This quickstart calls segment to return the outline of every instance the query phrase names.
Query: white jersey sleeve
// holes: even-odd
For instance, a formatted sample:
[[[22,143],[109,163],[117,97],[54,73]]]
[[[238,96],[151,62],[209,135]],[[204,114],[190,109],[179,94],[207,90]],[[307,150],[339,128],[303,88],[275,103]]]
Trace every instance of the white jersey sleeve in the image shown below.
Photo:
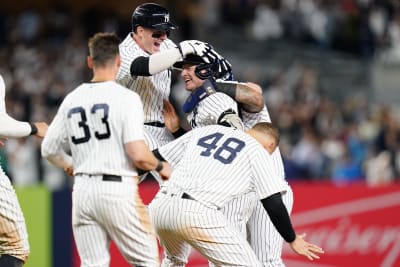
[[[139,47],[138,45],[129,34],[119,46],[121,59],[121,65],[116,79],[118,83],[138,93],[143,103],[144,119],[145,122],[156,122],[154,121],[162,122],[164,121],[162,113],[164,99],[168,99],[170,94],[171,80],[171,70],[167,69],[151,76],[138,76],[132,77],[130,71],[130,67],[133,60],[140,56],[150,57],[150,55]],[[161,51],[175,46],[171,40],[167,39],[166,41],[162,42],[160,50]]]
[[[238,115],[238,109],[237,104],[232,98],[225,94],[220,92],[217,92],[207,97],[200,101],[196,107],[188,114],[187,119],[192,128],[203,127],[209,125],[215,125],[223,112],[229,109],[234,110]]]
[[[186,147],[190,139],[191,139],[192,131],[189,131],[180,137],[172,141],[167,144],[160,147],[158,149],[160,153],[164,158],[164,159],[168,162],[173,166],[177,165],[181,160],[183,156],[186,149]]]
[[[285,181],[282,173],[278,172],[274,165],[273,157],[266,152],[260,145],[258,148],[253,150],[250,161],[251,165],[252,174],[254,178],[255,185],[255,189],[260,199],[263,199],[276,193],[286,191],[287,185]]]
[[[29,123],[25,122],[18,121],[9,116],[6,112],[5,99],[5,84],[2,76],[0,74],[0,136],[7,137],[25,137],[30,135],[32,129]]]
[[[60,106],[58,111],[53,119],[53,120],[49,126],[41,145],[41,150],[42,156],[46,158],[63,154],[64,149],[68,143],[68,137],[64,118],[66,106],[65,108],[65,98]],[[60,167],[62,166],[57,166]]]
[[[243,109],[241,109],[241,112],[243,123],[246,131],[247,130],[251,128],[256,124],[260,122],[271,122],[270,116],[266,106],[264,104],[264,108],[261,111],[256,113],[252,113],[248,112]]]

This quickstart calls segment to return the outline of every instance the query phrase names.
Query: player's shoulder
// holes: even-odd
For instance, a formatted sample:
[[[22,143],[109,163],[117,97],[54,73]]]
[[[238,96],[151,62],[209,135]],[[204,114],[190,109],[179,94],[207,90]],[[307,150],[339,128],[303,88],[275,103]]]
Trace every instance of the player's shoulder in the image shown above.
[[[126,37],[119,45],[120,54],[122,58],[123,59],[125,55],[140,55],[145,53],[139,46],[132,37],[129,33]]]

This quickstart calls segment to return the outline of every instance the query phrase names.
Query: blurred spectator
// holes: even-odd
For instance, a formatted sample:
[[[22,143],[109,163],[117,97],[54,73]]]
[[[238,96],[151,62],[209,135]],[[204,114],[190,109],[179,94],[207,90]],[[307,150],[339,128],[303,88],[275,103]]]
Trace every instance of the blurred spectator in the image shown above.
[[[350,181],[364,179],[372,185],[389,182],[400,177],[400,127],[396,112],[370,99],[366,87],[360,93],[352,87],[355,83],[361,87],[371,84],[372,75],[368,72],[356,77],[354,66],[339,64],[342,56],[362,62],[363,56],[372,64],[383,58],[387,63],[398,64],[400,59],[400,28],[399,1],[351,0],[243,0],[204,1],[193,0],[183,3],[176,1],[168,1],[174,8],[177,17],[181,18],[182,38],[204,40],[221,47],[221,55],[228,54],[236,77],[242,80],[256,81],[263,85],[264,97],[274,123],[279,127],[281,134],[281,149],[288,179],[323,179],[332,177],[336,181]],[[70,9],[66,3],[43,9],[30,8],[15,14],[2,14],[0,20],[0,70],[7,82],[7,110],[15,117],[22,120],[43,120],[50,122],[61,100],[80,80],[88,80],[90,76],[84,59],[87,53],[86,36],[98,30],[125,32],[131,15],[123,17],[101,8],[79,11]],[[28,164],[38,164],[29,167],[34,175],[20,175],[32,180],[20,182],[27,184],[42,182],[54,190],[70,185],[68,176],[31,160]],[[37,159],[38,143],[19,143],[11,140],[6,149],[11,175],[15,173],[18,181],[18,167],[31,155]],[[174,84],[171,93],[178,113],[182,116],[180,105],[186,96],[181,88],[180,82]],[[295,56],[281,44],[289,44],[299,48]],[[325,76],[334,72],[341,75],[327,80]],[[245,40],[246,33],[253,33],[251,40]],[[384,172],[376,172],[377,168],[384,168]],[[337,81],[344,76],[346,81]]]

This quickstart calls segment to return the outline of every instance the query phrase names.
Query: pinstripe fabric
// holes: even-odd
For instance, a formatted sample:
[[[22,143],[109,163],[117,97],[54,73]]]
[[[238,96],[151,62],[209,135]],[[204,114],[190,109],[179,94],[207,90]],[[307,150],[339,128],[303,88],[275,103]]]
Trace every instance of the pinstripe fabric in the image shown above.
[[[171,70],[169,69],[162,71],[151,76],[138,76],[132,77],[130,73],[130,67],[133,60],[140,56],[149,57],[148,53],[141,49],[131,36],[131,34],[128,34],[119,47],[121,59],[121,65],[117,77],[117,82],[139,94],[143,104],[144,118],[144,122],[163,122],[164,120],[162,115],[163,103],[163,99],[169,99],[171,83]],[[174,139],[170,132],[165,128],[150,126],[145,126],[145,141],[151,150],[156,148],[173,140]],[[167,39],[161,43],[160,51],[171,48],[176,46],[171,40]],[[153,177],[157,180],[160,185],[165,183],[161,178],[157,172],[151,172]],[[144,174],[141,178],[139,182],[143,181],[147,174]]]
[[[268,267],[285,266],[281,258],[283,242],[285,242],[272,223],[261,202],[257,200],[255,210],[249,220],[247,226],[249,227],[248,232],[248,241],[255,252],[259,260],[262,261],[264,267]],[[293,193],[290,187],[288,187],[287,191],[282,194],[282,199],[290,215],[293,204]]]
[[[140,76],[132,77],[130,73],[130,66],[133,60],[140,56],[150,56],[145,51],[141,49],[133,39],[129,33],[120,45],[121,66],[117,75],[117,81],[123,85],[139,94],[143,103],[143,108],[145,116],[145,122],[158,121],[163,122],[162,110],[163,108],[163,99],[169,99],[171,83],[171,70],[169,69],[160,72],[151,76]],[[177,46],[170,40],[168,39],[161,43],[160,51]]]
[[[24,261],[26,260],[29,254],[29,248],[28,237],[24,217],[21,209],[14,189],[11,184],[9,179],[0,167],[0,255],[5,254],[11,255]]]
[[[6,254],[22,260],[25,262],[30,252],[28,237],[25,220],[14,189],[8,178],[0,166],[0,255]],[[17,121],[7,115],[5,103],[5,84],[2,76],[0,74],[0,135],[6,137],[19,137],[28,136],[31,131],[29,123]]]
[[[208,125],[212,125],[217,124],[217,120],[223,112],[229,109],[233,109],[238,115],[238,110],[236,102],[231,98],[223,93],[217,92],[205,98],[188,114],[187,119],[190,124],[192,128],[202,127]]]
[[[282,251],[283,239],[272,223],[260,201],[255,201],[255,207],[248,221],[247,226],[249,241],[258,258],[263,264],[264,267],[280,267],[285,266],[281,258]],[[243,121],[246,129],[250,128],[255,124],[262,121],[271,122],[269,113],[265,105],[263,109],[260,113],[250,113],[243,111],[242,112]],[[272,155],[273,167],[283,180],[285,176],[283,163],[279,148],[277,148]],[[288,184],[286,192],[282,193],[282,199],[290,215],[293,204],[293,192]]]
[[[121,252],[132,265],[143,266],[158,266],[158,252],[156,239],[150,224],[147,211],[138,194],[137,185],[137,172],[125,151],[125,143],[144,139],[142,103],[138,95],[113,81],[94,83],[84,83],[66,96],[50,126],[42,144],[42,154],[57,155],[66,146],[70,148],[73,160],[75,178],[72,197],[73,201],[72,219],[74,235],[81,261],[81,266],[109,266],[110,257],[108,249],[112,239]],[[102,180],[102,174],[108,174],[122,176],[122,182]]]
[[[102,176],[83,176],[76,176],[72,194],[73,204],[72,217],[73,231],[77,246],[81,259],[81,266],[109,266],[110,259],[109,248],[110,240],[114,240],[116,245],[126,260],[133,266],[159,266],[157,243],[154,231],[151,225],[146,207],[138,195],[137,180],[131,177],[123,177],[123,182],[112,182],[102,181]]]
[[[161,200],[152,202],[149,207],[152,222],[157,231],[161,243],[165,250],[166,257],[163,261],[161,266],[169,267],[178,266],[184,266],[187,262],[186,252],[188,253],[191,246],[217,266],[248,266],[254,267],[261,266],[245,238],[237,233],[237,229],[229,224],[222,212],[218,210],[204,206],[200,202],[191,200],[183,199],[178,196],[172,196],[168,195]]]
[[[216,125],[212,125],[194,129],[183,136],[159,148],[159,151],[166,160],[171,163],[174,168],[170,181],[180,185],[186,192],[205,205],[221,208],[232,198],[241,194],[255,190],[259,199],[267,197],[275,193],[286,190],[287,184],[276,174],[272,164],[271,156],[266,153],[260,144],[251,137],[241,131],[227,127]],[[236,138],[246,143],[240,152],[235,154],[235,160],[228,164],[222,164],[212,156],[198,156],[207,149],[197,144],[197,141],[202,137],[217,133],[224,135],[218,140],[217,145],[228,142],[230,149],[236,149],[235,142],[230,143],[229,138]],[[222,149],[220,155],[225,158],[230,156],[230,153]]]
[[[271,158],[255,140],[241,131],[217,125],[213,125],[194,129],[178,139],[158,149],[167,161],[171,163],[174,168],[168,187],[167,193],[171,195],[175,193],[179,196],[183,191],[196,199],[195,205],[174,207],[165,207],[172,201],[166,201],[162,197],[154,199],[150,207],[151,217],[160,238],[169,250],[170,255],[166,261],[177,261],[172,266],[182,266],[187,259],[188,248],[181,244],[184,240],[200,251],[213,263],[219,266],[231,266],[227,262],[232,261],[239,266],[258,266],[257,261],[253,261],[253,256],[245,256],[231,248],[218,245],[229,243],[237,245],[247,254],[247,241],[234,226],[229,226],[230,231],[221,225],[227,225],[227,221],[220,209],[236,197],[254,191],[258,199],[264,198],[272,194],[286,190],[287,185],[275,172]],[[198,228],[199,224],[201,229],[205,228],[210,231],[206,238],[216,238],[213,242],[218,249],[211,249],[204,245],[201,237],[196,237],[195,232],[185,236],[181,234],[180,229]],[[209,214],[205,211],[194,218],[188,215],[202,211],[202,209],[213,210],[213,215]],[[244,144],[240,151],[233,140],[242,140]],[[224,230],[230,232],[231,239],[227,242]],[[205,153],[210,148],[218,155]],[[218,140],[209,139],[210,136],[219,136]],[[227,261],[221,265],[219,257]],[[176,198],[178,203],[188,201]],[[232,159],[232,153],[234,158],[231,162],[220,159]],[[212,222],[206,222],[211,218],[217,218]],[[170,238],[173,233],[176,240]],[[236,257],[230,254],[233,250]],[[162,207],[158,207],[158,203],[162,203]],[[160,191],[157,196],[164,193]],[[179,223],[183,225],[175,225]]]
[[[74,173],[97,174],[111,174],[125,176],[137,176],[137,172],[132,166],[132,162],[125,153],[124,144],[136,140],[144,140],[142,106],[139,97],[134,93],[121,86],[114,82],[93,83],[84,83],[66,96],[50,126],[42,144],[42,150],[49,154],[56,154],[61,149],[66,146],[70,147],[73,158]],[[109,108],[107,121],[109,126],[109,131],[107,131],[107,125],[103,120],[105,113],[104,109],[99,109],[95,112],[91,111],[96,104],[107,104]],[[85,127],[83,127],[83,115],[80,113],[73,113],[68,119],[68,113],[75,108],[83,108],[87,122],[85,123],[89,129],[89,133],[85,133]],[[87,142],[76,144],[71,140],[74,138],[82,138],[90,136]],[[100,139],[96,138],[96,133],[110,133],[109,138]]]

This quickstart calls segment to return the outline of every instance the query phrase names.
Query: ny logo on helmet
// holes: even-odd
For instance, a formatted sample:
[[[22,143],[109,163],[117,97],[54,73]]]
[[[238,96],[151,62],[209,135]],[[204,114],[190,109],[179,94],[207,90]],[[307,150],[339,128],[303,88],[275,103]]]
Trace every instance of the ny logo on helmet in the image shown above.
[[[164,17],[164,22],[169,22],[169,14],[165,14]]]

